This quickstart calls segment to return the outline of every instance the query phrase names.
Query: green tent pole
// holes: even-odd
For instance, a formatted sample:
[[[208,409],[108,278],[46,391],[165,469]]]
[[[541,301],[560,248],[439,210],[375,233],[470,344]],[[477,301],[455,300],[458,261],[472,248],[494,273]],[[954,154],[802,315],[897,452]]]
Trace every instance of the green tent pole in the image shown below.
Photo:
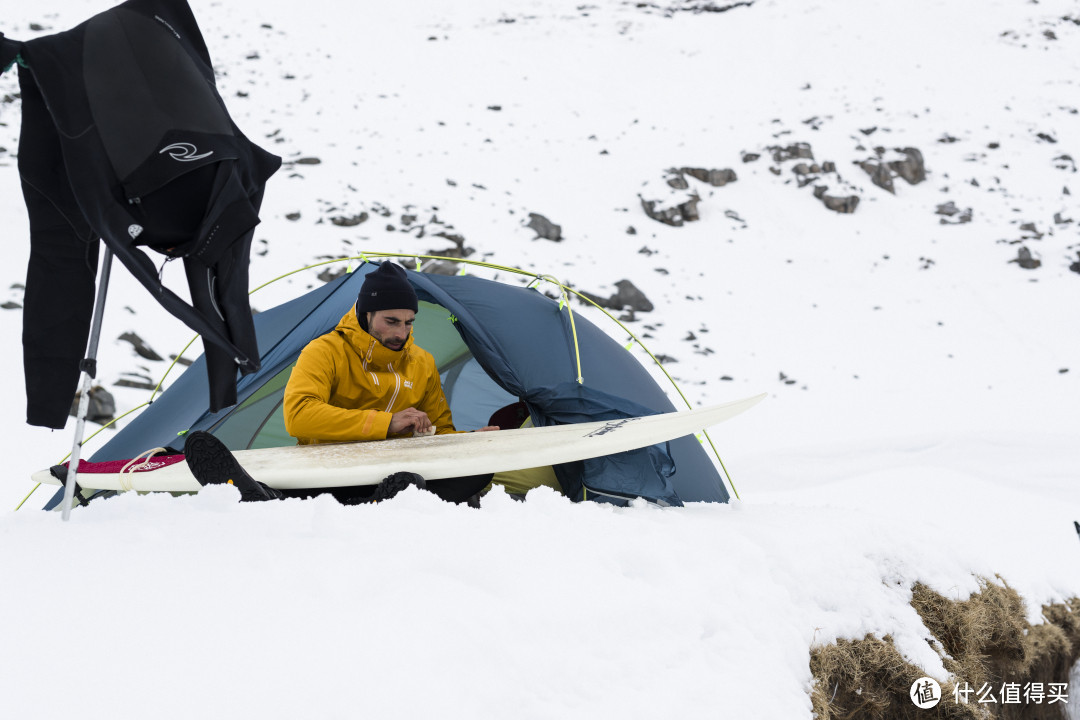
[[[81,447],[85,430],[85,422],[89,409],[89,397],[92,381],[96,376],[96,361],[104,308],[111,271],[111,265],[113,254],[110,248],[106,245],[103,257],[86,357],[81,361],[82,381],[75,433],[65,484],[62,512],[63,521],[68,521],[73,502]]]

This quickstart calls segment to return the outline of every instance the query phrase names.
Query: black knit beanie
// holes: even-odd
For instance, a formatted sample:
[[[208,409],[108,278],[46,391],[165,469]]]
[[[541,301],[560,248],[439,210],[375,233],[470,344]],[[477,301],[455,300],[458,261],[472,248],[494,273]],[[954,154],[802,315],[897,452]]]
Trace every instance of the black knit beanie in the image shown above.
[[[388,261],[380,263],[377,269],[366,276],[358,295],[356,308],[361,317],[364,313],[382,310],[407,309],[418,312],[418,299],[415,291],[409,282],[404,269],[398,265]]]

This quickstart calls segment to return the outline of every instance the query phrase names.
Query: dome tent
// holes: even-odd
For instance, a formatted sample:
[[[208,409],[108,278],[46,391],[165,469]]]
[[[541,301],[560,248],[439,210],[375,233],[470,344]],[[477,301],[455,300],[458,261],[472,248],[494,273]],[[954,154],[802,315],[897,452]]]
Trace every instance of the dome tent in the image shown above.
[[[628,351],[594,325],[537,290],[471,276],[448,276],[406,271],[421,303],[413,329],[416,343],[434,355],[457,427],[465,430],[485,425],[493,411],[522,400],[536,426],[609,419],[674,411],[673,405],[652,377]],[[354,303],[364,277],[378,266],[366,260],[356,269],[304,295],[254,316],[262,369],[237,379],[237,406],[210,413],[203,358],[199,358],[155,402],[89,459],[94,462],[132,458],[151,448],[177,444],[177,434],[187,430],[208,430],[233,450],[291,445],[296,441],[285,433],[282,406],[285,383],[299,354],[309,341],[331,330]],[[636,497],[671,506],[693,501],[726,502],[729,496],[719,473],[696,438],[690,436],[640,450],[557,466],[555,471],[567,495],[576,500],[605,498],[619,503]]]

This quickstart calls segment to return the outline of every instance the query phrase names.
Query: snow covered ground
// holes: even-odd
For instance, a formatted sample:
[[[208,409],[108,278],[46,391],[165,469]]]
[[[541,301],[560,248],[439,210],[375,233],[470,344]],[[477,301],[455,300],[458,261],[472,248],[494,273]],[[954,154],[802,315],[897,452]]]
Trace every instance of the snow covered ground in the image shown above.
[[[231,111],[248,136],[290,161],[269,183],[250,273],[255,284],[323,258],[372,250],[424,253],[453,245],[434,232],[461,234],[480,259],[542,271],[604,297],[630,278],[657,306],[630,325],[668,365],[694,405],[770,392],[767,402],[711,432],[742,499],[725,506],[613,509],[539,493],[520,505],[496,493],[476,512],[414,492],[375,507],[342,507],[327,499],[240,507],[226,488],[188,498],[122,497],[73,513],[70,524],[38,510],[48,497],[41,489],[16,513],[32,472],[60,460],[70,450],[71,434],[22,425],[21,311],[0,310],[9,406],[2,442],[9,469],[0,485],[0,716],[9,717],[265,716],[484,717],[810,717],[808,648],[841,637],[892,634],[901,652],[942,681],[947,675],[909,601],[915,580],[959,600],[978,588],[977,577],[999,574],[1024,596],[1033,623],[1042,604],[1080,595],[1080,548],[1071,521],[1080,518],[1080,275],[1068,268],[1079,259],[1080,4],[1073,0],[1012,1],[758,0],[720,12],[691,12],[692,5],[548,0],[257,3],[193,1]],[[124,410],[147,395],[111,385],[126,372],[159,378],[166,365],[138,358],[119,335],[134,330],[162,355],[178,352],[192,336],[120,269],[113,276],[101,351],[102,380]],[[20,302],[29,242],[15,166],[20,105],[0,103],[0,209],[8,233],[0,299]],[[638,194],[656,200],[672,167],[733,168],[739,179],[715,188],[691,179],[702,219],[675,229],[645,217]],[[71,27],[111,3],[54,0],[4,6],[0,30],[19,40]],[[929,177],[888,194],[859,167],[879,147],[920,149]],[[793,161],[774,162],[770,148],[802,143],[839,170],[800,188]],[[253,306],[266,308],[320,283],[312,269],[256,293]],[[815,184],[861,199],[855,214],[834,214],[812,195]],[[562,242],[534,239],[528,213],[540,213],[563,227]],[[937,207],[949,202],[973,212],[967,224],[942,224]],[[428,235],[402,231],[401,214],[416,214]],[[1012,262],[1023,246],[1042,264],[1031,270]],[[330,220],[367,211],[368,222],[341,228]],[[0,80],[0,97],[18,91],[11,72]],[[182,272],[169,265],[165,280],[182,290]]]

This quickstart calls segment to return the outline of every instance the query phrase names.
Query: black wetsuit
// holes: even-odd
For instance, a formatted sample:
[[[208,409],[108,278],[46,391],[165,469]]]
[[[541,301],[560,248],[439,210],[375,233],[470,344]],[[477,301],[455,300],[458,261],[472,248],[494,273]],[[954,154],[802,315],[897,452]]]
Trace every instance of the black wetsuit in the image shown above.
[[[200,31],[185,0],[129,0],[67,31],[21,43],[0,39],[1,68],[18,53],[23,115],[18,163],[30,222],[31,252],[26,285],[23,338],[27,393],[27,421],[33,425],[63,428],[74,396],[91,323],[99,237],[166,309],[204,337],[212,411],[236,403],[236,374],[258,370],[259,357],[247,294],[249,250],[266,180],[280,167],[281,160],[250,142],[232,121],[215,86],[211,61]],[[162,284],[158,267],[141,246],[183,261],[191,298],[189,304]]]

